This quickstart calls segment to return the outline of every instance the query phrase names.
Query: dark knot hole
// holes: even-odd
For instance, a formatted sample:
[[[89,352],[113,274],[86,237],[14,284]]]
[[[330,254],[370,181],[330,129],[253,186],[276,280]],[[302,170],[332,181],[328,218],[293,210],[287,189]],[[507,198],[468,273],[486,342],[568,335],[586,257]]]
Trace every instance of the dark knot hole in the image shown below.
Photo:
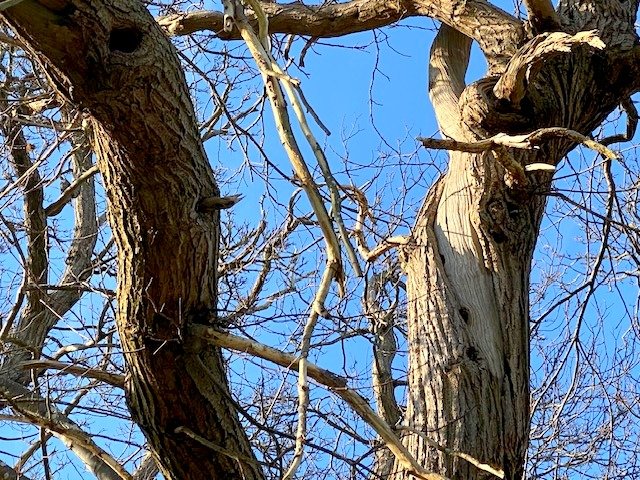
[[[111,31],[109,41],[109,49],[112,51],[116,51],[126,53],[132,53],[140,46],[142,39],[142,32],[136,28],[130,27],[121,27],[119,28],[115,28]]]

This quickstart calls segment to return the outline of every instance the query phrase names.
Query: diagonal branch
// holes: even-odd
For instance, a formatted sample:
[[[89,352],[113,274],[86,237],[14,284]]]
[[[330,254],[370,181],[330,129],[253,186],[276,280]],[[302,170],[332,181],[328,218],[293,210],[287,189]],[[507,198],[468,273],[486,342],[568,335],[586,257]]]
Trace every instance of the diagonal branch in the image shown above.
[[[27,418],[32,424],[42,427],[49,431],[73,452],[99,480],[130,480],[131,476],[116,460],[94,442],[90,435],[85,432],[65,415],[53,407],[50,402],[16,382],[4,377],[0,377],[0,396],[5,400],[18,412]]]
[[[375,430],[408,473],[412,474],[417,478],[425,480],[445,480],[442,476],[425,470],[408,451],[400,441],[387,422],[377,415],[370,406],[367,400],[355,391],[347,387],[347,380],[310,362],[307,362],[307,375],[320,384],[327,387],[345,401],[366,422]],[[244,338],[206,326],[194,324],[188,328],[188,334],[204,339],[217,346],[254,355],[274,363],[288,369],[295,369],[299,364],[300,358],[254,341]]]
[[[92,176],[98,173],[99,171],[98,167],[94,165],[82,173],[61,193],[60,197],[51,204],[46,207],[45,212],[47,216],[55,216],[59,214],[67,203],[75,196],[84,182]]]

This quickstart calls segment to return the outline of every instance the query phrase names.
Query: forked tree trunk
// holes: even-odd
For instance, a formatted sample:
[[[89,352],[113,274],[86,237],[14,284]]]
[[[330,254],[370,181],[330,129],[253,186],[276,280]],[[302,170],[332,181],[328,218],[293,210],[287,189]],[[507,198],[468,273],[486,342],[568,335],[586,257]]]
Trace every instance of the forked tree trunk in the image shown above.
[[[408,406],[401,433],[408,448],[427,469],[456,480],[493,477],[457,456],[440,452],[427,444],[426,437],[449,449],[470,455],[480,462],[503,471],[507,480],[522,479],[529,432],[529,272],[551,176],[545,173],[529,174],[527,185],[505,181],[505,170],[490,151],[480,154],[451,152],[448,171],[429,192],[412,231],[413,243],[404,250],[404,268],[407,274],[409,367]],[[629,47],[629,36],[620,41],[620,17],[615,27],[605,21],[586,25],[600,28],[600,37],[610,47],[606,55],[589,46],[577,46],[569,52],[526,59],[527,50],[520,50],[511,61],[541,65],[529,79],[524,99],[516,106],[496,101],[492,89],[498,78],[485,78],[463,91],[469,41],[463,35],[443,25],[432,49],[430,79],[431,95],[443,135],[462,141],[473,141],[499,133],[528,133],[540,127],[562,126],[588,135],[634,87],[621,81],[623,73],[614,58]],[[522,166],[538,162],[557,164],[573,145],[561,138],[547,142],[534,151],[511,151],[512,158]],[[575,26],[575,31],[585,29],[585,22]],[[407,478],[398,470],[393,478]],[[563,17],[569,32],[571,23]]]

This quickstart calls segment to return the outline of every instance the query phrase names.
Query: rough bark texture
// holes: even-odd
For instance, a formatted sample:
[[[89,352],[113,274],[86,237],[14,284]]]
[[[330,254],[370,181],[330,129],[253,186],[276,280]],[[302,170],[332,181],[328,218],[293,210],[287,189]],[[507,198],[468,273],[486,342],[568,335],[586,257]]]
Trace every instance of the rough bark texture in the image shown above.
[[[219,221],[217,213],[198,213],[199,200],[219,193],[201,144],[183,73],[172,45],[140,2],[119,0],[99,2],[79,1],[24,2],[5,12],[6,18],[42,63],[61,94],[91,115],[95,150],[109,200],[109,216],[119,252],[118,327],[128,369],[126,393],[133,419],[142,429],[167,479],[261,478],[261,473],[239,421],[228,388],[219,350],[204,354],[198,343],[182,336],[187,322],[207,322],[215,318]]]
[[[413,244],[404,251],[409,301],[408,313],[410,356],[408,409],[404,423],[450,449],[465,453],[502,471],[507,479],[522,478],[529,431],[529,268],[545,203],[543,192],[550,186],[547,174],[531,175],[530,186],[507,186],[504,169],[498,164],[493,153],[476,154],[451,152],[449,170],[430,191],[413,230]],[[584,4],[580,9],[580,24],[566,30],[571,33],[594,27],[607,45],[615,45],[604,54],[589,46],[580,46],[548,58],[528,83],[523,100],[516,106],[497,101],[491,91],[498,77],[486,77],[459,94],[467,44],[460,34],[451,29],[437,40],[432,54],[431,91],[442,132],[459,140],[478,140],[499,132],[524,133],[544,126],[561,126],[589,134],[636,86],[616,82],[620,74],[613,58],[634,45],[631,16],[605,17],[586,19]],[[409,433],[404,436],[407,447],[425,467],[453,479],[488,478],[492,476],[463,460],[430,448],[420,434]],[[556,163],[573,147],[564,140],[553,140],[537,151],[510,153],[522,166],[535,162]],[[561,20],[567,28],[577,16],[568,16],[572,6],[567,6]],[[395,478],[406,478],[399,470]]]

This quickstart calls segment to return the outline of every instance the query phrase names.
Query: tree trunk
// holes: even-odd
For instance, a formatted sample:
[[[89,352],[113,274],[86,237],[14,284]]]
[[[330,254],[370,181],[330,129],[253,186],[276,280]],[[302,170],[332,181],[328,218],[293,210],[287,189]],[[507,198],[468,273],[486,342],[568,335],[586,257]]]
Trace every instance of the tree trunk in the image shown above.
[[[520,205],[505,197],[500,190],[484,192],[484,178],[498,177],[489,155],[452,154],[449,173],[432,189],[413,230],[414,244],[406,253],[405,268],[407,273],[409,344],[409,400],[405,424],[424,433],[441,445],[471,455],[480,461],[505,471],[506,478],[520,478],[527,445],[529,418],[528,280],[529,268],[541,206],[541,198],[530,207]],[[466,461],[431,449],[419,435],[409,434],[406,445],[426,468],[456,479],[484,478],[475,467]],[[493,216],[501,216],[505,223],[493,230]],[[486,212],[485,219],[477,212]]]
[[[183,336],[186,323],[215,323],[216,314],[219,213],[198,211],[201,199],[220,195],[202,146],[185,79],[175,49],[143,5],[136,1],[113,0],[100,2],[83,1],[65,2],[58,1],[24,2],[4,12],[8,20],[41,63],[59,92],[88,114],[94,137],[93,143],[108,198],[109,218],[118,249],[118,328],[127,364],[127,399],[133,419],[144,433],[166,479],[254,479],[262,476],[230,395],[220,352]]]
[[[529,270],[551,177],[546,173],[529,174],[526,184],[514,182],[496,155],[507,155],[521,166],[539,162],[556,165],[574,145],[559,137],[539,146],[538,150],[473,153],[451,152],[448,172],[430,189],[412,232],[413,242],[403,251],[408,293],[409,393],[402,434],[406,445],[424,467],[452,479],[493,478],[491,474],[452,453],[444,453],[428,445],[426,437],[453,451],[470,455],[478,461],[503,472],[506,479],[520,479],[523,475],[529,428]],[[508,67],[525,66],[531,74],[520,99],[509,104],[496,99],[494,87],[499,77],[488,77],[465,88],[463,83],[470,40],[446,25],[441,28],[431,53],[430,92],[443,135],[462,141],[485,139],[500,132],[527,133],[541,127],[562,126],[588,135],[635,87],[621,81],[621,66],[613,59],[629,48],[628,37],[622,41],[619,25],[598,24],[600,38],[608,45],[617,45],[605,55],[588,45],[579,45],[559,54],[531,53],[535,39],[523,47],[502,70],[505,83],[515,92],[517,83]],[[582,16],[576,32],[591,26]],[[398,469],[394,478],[407,478]]]

